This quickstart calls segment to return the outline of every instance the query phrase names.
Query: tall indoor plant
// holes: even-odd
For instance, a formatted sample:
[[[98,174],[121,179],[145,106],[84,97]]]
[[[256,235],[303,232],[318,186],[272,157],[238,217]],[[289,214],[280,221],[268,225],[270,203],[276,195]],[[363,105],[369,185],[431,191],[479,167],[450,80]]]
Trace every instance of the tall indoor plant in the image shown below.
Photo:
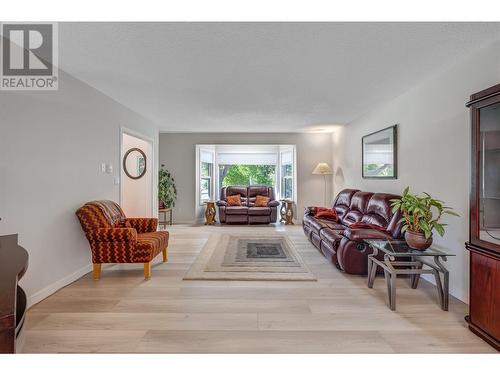
[[[175,202],[177,198],[177,192],[175,184],[175,181],[170,172],[166,169],[164,163],[159,170],[158,187],[158,192],[160,208],[171,208],[175,207]]]
[[[427,193],[424,192],[422,196],[411,194],[408,187],[404,190],[401,199],[392,199],[391,204],[393,212],[400,210],[403,218],[399,221],[404,223],[402,230],[405,234],[405,239],[409,246],[416,249],[423,250],[427,249],[432,243],[433,239],[433,229],[443,237],[445,231],[446,224],[440,222],[442,215],[446,214],[456,216],[460,216],[449,207],[445,206],[443,201],[433,198]]]

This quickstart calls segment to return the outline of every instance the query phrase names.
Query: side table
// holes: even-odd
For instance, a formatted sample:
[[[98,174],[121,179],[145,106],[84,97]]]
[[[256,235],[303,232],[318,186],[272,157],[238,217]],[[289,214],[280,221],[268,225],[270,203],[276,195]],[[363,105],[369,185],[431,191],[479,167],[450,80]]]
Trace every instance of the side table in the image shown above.
[[[396,310],[396,279],[397,275],[411,275],[411,287],[415,290],[418,286],[418,282],[421,274],[430,274],[434,275],[440,304],[443,311],[448,311],[449,295],[449,272],[440,261],[446,261],[448,256],[454,256],[455,254],[448,253],[432,248],[422,251],[410,248],[405,241],[399,240],[364,240],[373,249],[373,253],[368,256],[368,287],[372,289],[374,282],[378,265],[383,269],[387,288],[390,310]],[[380,250],[384,255],[384,261],[377,259]],[[423,268],[424,265],[429,268]]]
[[[215,221],[216,215],[215,202],[213,201],[207,201],[206,203],[205,216],[205,225],[214,225],[216,221],[216,219]]]
[[[293,201],[288,199],[282,199],[284,200],[280,200],[281,204],[280,213],[280,222],[284,223],[286,225],[293,225],[293,219],[294,215],[293,208]]]
[[[159,223],[158,223],[160,227],[163,227],[163,229],[166,229],[166,225],[172,225],[173,221],[173,212],[172,208],[161,208],[157,211],[159,211]],[[168,221],[167,218],[167,214],[169,214]]]

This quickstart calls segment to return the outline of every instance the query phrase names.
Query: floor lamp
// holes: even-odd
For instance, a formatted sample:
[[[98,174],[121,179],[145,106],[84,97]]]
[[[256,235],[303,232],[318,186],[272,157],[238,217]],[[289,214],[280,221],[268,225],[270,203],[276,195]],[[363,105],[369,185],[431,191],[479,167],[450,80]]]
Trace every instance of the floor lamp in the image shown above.
[[[330,166],[326,163],[321,162],[317,164],[317,165],[314,169],[312,173],[312,174],[317,175],[323,175],[324,179],[324,204],[326,208],[327,195],[326,197],[327,191],[327,175],[331,175],[334,173],[333,172]]]

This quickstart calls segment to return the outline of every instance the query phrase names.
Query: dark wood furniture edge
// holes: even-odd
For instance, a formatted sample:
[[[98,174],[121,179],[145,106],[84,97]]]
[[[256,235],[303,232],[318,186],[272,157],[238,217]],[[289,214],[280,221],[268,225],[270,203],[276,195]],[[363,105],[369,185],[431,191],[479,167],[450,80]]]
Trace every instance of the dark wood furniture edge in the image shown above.
[[[496,252],[496,251],[478,246],[475,244],[471,242],[466,242],[465,245],[466,249],[473,252],[480,253],[487,256],[492,257],[497,259],[500,258],[500,253]]]
[[[2,293],[0,295],[0,353],[15,353],[16,338],[19,334],[23,326],[26,312],[26,295],[20,286],[18,286],[18,282],[27,270],[29,257],[27,251],[17,243],[17,234],[12,235],[1,236],[3,240],[0,246],[0,289]]]
[[[491,336],[473,323],[472,323],[469,315],[465,316],[466,317],[464,318],[467,323],[470,331],[471,331],[489,344],[496,350],[500,352],[500,341]]]
[[[485,327],[478,326],[478,318],[483,325],[486,312],[482,311],[485,306],[481,300],[477,298],[477,284],[486,281],[477,278],[477,274],[473,275],[472,264],[472,260],[474,259],[486,262],[500,262],[500,245],[488,242],[480,239],[479,234],[478,206],[479,200],[478,196],[479,178],[479,156],[480,146],[479,142],[480,128],[480,109],[500,102],[500,83],[486,89],[470,95],[470,101],[465,104],[470,109],[471,143],[471,168],[470,191],[469,226],[469,241],[464,244],[469,253],[469,258],[471,262],[469,272],[470,276],[469,281],[470,296],[469,305],[469,314],[465,318],[471,332],[475,334],[500,352],[500,345],[498,337],[493,336],[494,331],[489,332],[490,328],[489,322]],[[494,289],[499,287],[492,281],[487,281],[490,288]],[[499,324],[494,317],[495,324]],[[473,310],[472,306],[476,306]]]
[[[499,95],[500,88],[500,84],[498,84],[478,92],[470,96],[470,101],[466,103],[466,107],[469,107],[475,103],[486,99],[490,97],[495,97],[493,96]]]

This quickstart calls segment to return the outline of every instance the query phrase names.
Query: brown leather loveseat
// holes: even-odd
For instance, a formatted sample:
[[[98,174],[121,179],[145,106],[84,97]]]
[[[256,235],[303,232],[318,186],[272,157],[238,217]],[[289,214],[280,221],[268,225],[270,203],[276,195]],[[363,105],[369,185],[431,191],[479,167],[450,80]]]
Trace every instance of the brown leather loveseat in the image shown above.
[[[217,203],[220,222],[230,224],[267,224],[276,222],[277,218],[277,207],[280,203],[275,200],[275,195],[273,187],[265,186],[250,186],[246,187],[238,186],[228,186],[221,189],[220,199]],[[240,195],[241,199],[241,206],[232,206],[228,205],[226,198],[232,195]],[[270,199],[266,207],[259,207],[255,206],[255,202],[257,195],[268,197]]]
[[[303,230],[310,241],[319,249],[321,253],[340,269],[350,274],[367,274],[367,257],[370,250],[363,240],[370,239],[401,238],[401,231],[402,223],[399,222],[401,217],[399,212],[393,213],[389,201],[400,196],[391,194],[366,192],[352,189],[345,189],[338,194],[334,201],[333,207],[339,216],[337,222],[330,220],[315,217],[317,207],[308,207],[305,212],[303,220]],[[378,229],[359,228],[373,226]]]

